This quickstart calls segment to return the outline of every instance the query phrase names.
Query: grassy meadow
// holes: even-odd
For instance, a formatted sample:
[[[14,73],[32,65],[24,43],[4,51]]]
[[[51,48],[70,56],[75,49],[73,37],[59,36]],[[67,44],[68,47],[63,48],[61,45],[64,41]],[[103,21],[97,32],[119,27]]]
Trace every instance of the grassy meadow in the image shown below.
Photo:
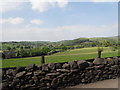
[[[45,56],[45,61],[46,63],[53,62],[55,63],[60,62],[64,62],[77,60],[81,60],[92,59],[97,57],[97,47],[91,47],[93,48],[88,48],[76,49],[63,52],[61,52],[51,55]],[[0,68],[11,67],[22,66],[26,66],[30,64],[33,64],[40,65],[40,63],[41,57],[39,56],[35,57],[33,57],[21,58],[9,59],[5,59],[1,60],[2,64],[2,66]],[[118,51],[112,51],[109,47],[105,47],[102,49],[104,49],[102,53],[102,57],[107,57],[118,56]]]

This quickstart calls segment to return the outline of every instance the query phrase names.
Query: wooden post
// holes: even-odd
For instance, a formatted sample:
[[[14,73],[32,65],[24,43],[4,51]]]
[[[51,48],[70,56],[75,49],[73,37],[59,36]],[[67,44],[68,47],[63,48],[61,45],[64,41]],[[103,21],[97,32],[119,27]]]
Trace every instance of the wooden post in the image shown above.
[[[101,58],[101,50],[99,50],[98,53],[98,58]]]
[[[98,47],[98,56],[96,57],[101,58],[101,54],[103,50],[103,47]]]
[[[45,63],[45,59],[43,54],[41,57],[41,65]]]

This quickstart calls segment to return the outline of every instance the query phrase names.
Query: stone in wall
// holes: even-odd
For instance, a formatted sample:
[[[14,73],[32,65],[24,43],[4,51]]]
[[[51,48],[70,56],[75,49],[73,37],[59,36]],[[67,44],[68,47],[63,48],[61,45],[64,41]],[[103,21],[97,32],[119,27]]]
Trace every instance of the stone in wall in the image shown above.
[[[102,58],[98,58],[96,59],[92,62],[96,65],[102,65],[107,64],[107,61],[104,59]]]
[[[47,64],[43,64],[42,67],[42,71],[49,71],[49,68]]]
[[[66,63],[62,65],[62,68],[65,69],[70,69],[70,64]]]
[[[67,63],[70,65],[70,69],[77,69],[78,68],[77,61],[71,61]]]
[[[114,64],[118,65],[119,60],[118,57],[113,57]]]
[[[81,70],[83,70],[90,65],[89,64],[88,62],[84,60],[79,60],[81,61],[77,61],[78,68]]]
[[[55,65],[56,69],[61,69],[62,67],[63,66],[59,63],[56,63]]]
[[[107,64],[113,65],[114,64],[114,60],[112,58],[108,58],[105,60],[109,63]]]
[[[17,67],[16,69],[16,73],[20,72],[25,70],[25,67]]]
[[[49,69],[54,70],[56,69],[56,67],[55,63],[49,63],[48,65]]]

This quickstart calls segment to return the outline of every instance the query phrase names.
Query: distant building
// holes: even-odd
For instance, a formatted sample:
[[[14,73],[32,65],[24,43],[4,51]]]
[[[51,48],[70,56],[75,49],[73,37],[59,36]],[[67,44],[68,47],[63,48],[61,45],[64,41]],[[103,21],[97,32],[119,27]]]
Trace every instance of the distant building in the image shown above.
[[[1,54],[3,59],[6,59],[16,57],[16,52],[12,51],[3,51],[5,52],[1,52],[3,53]]]

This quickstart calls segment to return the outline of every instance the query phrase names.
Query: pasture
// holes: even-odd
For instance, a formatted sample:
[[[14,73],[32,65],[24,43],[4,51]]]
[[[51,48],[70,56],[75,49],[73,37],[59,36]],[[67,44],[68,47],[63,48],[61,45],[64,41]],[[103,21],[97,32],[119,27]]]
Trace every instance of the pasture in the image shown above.
[[[97,58],[97,47],[93,47],[91,48],[86,48],[78,49],[68,50],[70,51],[61,52],[51,55],[45,56],[45,61],[46,63],[53,62],[53,63],[64,62],[78,60],[83,60]],[[0,60],[1,63],[2,61],[2,65],[0,65],[0,68],[10,67],[25,66],[30,65],[28,64],[33,64],[40,65],[40,63],[41,57],[39,56],[35,57],[32,57],[22,58],[6,59]],[[109,47],[105,47],[102,49],[104,49],[102,53],[102,58],[105,57],[119,56],[118,55],[118,51],[112,51]]]

